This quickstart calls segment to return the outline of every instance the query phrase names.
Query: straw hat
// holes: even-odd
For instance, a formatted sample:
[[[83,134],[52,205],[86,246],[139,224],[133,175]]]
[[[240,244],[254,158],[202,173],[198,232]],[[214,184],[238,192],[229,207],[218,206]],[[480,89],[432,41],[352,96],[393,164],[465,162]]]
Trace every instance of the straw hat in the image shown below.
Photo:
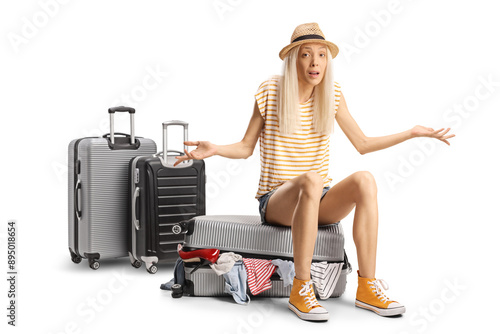
[[[291,49],[296,46],[301,45],[307,43],[322,43],[326,45],[329,49],[332,55],[332,59],[336,57],[339,51],[338,47],[333,43],[325,40],[324,34],[322,32],[317,23],[308,23],[297,26],[292,35],[290,44],[281,50],[278,56],[283,60]]]

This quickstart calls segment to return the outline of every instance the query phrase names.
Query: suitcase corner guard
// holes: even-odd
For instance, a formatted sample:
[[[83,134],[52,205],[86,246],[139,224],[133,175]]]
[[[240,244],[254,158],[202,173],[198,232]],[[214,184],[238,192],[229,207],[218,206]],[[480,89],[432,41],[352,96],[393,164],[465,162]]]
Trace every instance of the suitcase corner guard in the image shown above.
[[[194,229],[195,220],[196,216],[192,218],[187,220],[184,220],[175,225],[172,229],[172,231],[176,234],[185,233],[186,235],[190,235],[193,233]]]

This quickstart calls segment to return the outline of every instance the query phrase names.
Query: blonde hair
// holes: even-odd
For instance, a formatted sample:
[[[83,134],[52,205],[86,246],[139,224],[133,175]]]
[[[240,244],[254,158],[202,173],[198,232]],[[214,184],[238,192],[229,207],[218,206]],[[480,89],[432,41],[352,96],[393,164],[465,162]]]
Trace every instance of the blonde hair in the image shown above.
[[[299,119],[299,102],[298,79],[296,64],[300,45],[290,51],[284,60],[283,69],[283,74],[279,79],[277,103],[279,126],[279,131],[284,134],[291,134],[295,132],[300,124]],[[322,81],[314,88],[313,121],[313,130],[322,134],[329,134],[333,131],[334,115],[334,97],[333,64],[330,51],[327,48],[327,57],[328,61],[325,74]]]

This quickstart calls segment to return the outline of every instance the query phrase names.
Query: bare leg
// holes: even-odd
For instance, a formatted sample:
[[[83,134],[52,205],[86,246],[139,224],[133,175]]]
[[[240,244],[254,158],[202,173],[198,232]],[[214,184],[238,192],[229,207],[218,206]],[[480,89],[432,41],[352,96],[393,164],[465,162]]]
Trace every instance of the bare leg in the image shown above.
[[[266,212],[266,220],[270,223],[292,227],[293,249],[296,278],[303,280],[310,280],[310,268],[316,239],[318,222],[318,213],[323,184],[322,178],[319,174],[312,172],[308,172],[284,183],[271,197],[268,204]]]
[[[334,223],[345,218],[356,207],[353,224],[353,236],[356,247],[360,276],[370,278],[375,277],[378,227],[378,215],[377,192],[375,180],[371,173],[363,171],[352,174],[331,188],[320,203],[322,184],[319,174],[312,172],[306,173],[286,182],[270,198],[266,213],[266,220],[270,223],[288,226],[292,226],[292,232],[296,277],[300,279],[310,279],[310,268],[317,232],[317,225]]]
[[[326,224],[333,223],[342,219],[350,213],[354,207],[356,208],[353,223],[353,237],[357,250],[357,254],[360,276],[370,278],[375,278],[378,225],[377,187],[374,178],[370,172],[357,172],[346,178],[331,188],[320,203],[319,214],[319,224]]]

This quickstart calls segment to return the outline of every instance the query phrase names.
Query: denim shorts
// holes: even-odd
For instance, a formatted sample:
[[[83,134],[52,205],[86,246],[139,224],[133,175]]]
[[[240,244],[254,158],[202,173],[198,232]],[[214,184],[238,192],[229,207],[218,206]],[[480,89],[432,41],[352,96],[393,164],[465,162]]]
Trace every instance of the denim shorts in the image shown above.
[[[278,188],[275,189],[270,191],[259,198],[259,211],[261,219],[261,223],[264,224],[270,224],[265,221],[265,216],[267,207],[269,200],[272,195]],[[323,188],[321,198],[322,200],[323,198],[331,187],[327,186]]]

